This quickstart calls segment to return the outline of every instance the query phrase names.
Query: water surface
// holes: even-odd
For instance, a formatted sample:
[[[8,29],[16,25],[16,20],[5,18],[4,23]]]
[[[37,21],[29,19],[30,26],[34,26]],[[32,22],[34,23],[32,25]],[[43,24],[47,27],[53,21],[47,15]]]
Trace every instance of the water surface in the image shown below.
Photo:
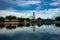
[[[28,26],[18,27],[13,27],[9,29],[8,27],[0,28],[0,40],[60,40],[60,27],[53,25],[44,25],[40,26],[34,25],[32,26],[30,26],[26,27]]]

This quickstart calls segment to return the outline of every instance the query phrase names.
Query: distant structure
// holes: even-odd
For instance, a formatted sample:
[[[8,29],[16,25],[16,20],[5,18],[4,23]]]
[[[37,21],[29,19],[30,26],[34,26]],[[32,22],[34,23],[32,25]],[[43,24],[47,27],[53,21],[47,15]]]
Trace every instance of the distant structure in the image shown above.
[[[34,20],[32,21],[35,21],[35,12],[33,12],[33,18]],[[35,24],[33,27],[33,32],[35,32]]]
[[[35,24],[33,27],[33,32],[35,32]]]
[[[33,12],[32,16],[28,16],[32,19],[35,19],[35,12]]]
[[[35,19],[35,12],[33,12],[33,19]]]

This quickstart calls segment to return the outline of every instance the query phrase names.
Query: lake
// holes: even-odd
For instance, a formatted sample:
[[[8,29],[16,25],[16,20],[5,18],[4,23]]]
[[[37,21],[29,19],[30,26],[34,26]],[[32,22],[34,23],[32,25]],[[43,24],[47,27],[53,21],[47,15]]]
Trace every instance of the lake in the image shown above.
[[[31,26],[24,26],[22,27],[23,26],[19,27],[15,26],[17,27],[13,26],[12,28],[9,27],[11,26],[7,27],[6,26],[2,28],[1,26],[0,29],[0,40],[60,40],[60,27],[56,26],[54,25],[56,24],[52,24],[50,25],[43,25],[39,26],[35,25]]]

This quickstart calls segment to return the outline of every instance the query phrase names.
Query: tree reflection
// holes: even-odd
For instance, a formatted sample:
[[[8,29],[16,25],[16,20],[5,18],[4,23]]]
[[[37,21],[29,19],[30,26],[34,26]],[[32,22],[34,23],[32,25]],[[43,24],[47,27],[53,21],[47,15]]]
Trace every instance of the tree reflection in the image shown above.
[[[24,26],[29,27],[31,25],[28,23]]]
[[[60,22],[59,24],[55,24],[56,27],[60,27]]]
[[[19,23],[18,27],[24,27],[24,23]]]
[[[38,26],[39,27],[40,27],[44,24],[41,23],[36,25]]]
[[[5,27],[4,26],[3,24],[0,24],[0,27],[1,29]]]
[[[29,24],[32,26],[33,26],[36,24],[34,23]]]
[[[5,25],[0,23],[0,27],[1,29],[5,27],[7,28],[5,29],[14,29],[18,27],[21,27],[19,28],[24,27],[30,27],[30,26],[34,27],[36,24],[39,28],[40,27],[43,25],[50,25],[52,24],[48,24],[38,23],[20,23],[15,25],[13,24],[7,24]],[[59,24],[55,24],[56,27],[60,27],[60,22]]]
[[[15,26],[7,26],[6,29],[15,29],[17,27]]]

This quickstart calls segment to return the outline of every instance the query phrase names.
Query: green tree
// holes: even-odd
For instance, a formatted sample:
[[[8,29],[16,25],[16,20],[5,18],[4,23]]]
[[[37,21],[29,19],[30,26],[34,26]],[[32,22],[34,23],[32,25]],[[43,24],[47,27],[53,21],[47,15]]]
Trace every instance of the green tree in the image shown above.
[[[24,20],[25,20],[29,22],[31,20],[28,18],[17,18],[20,22],[24,22]]]
[[[24,18],[16,18],[20,21],[18,22],[24,22]]]
[[[43,19],[41,18],[37,18],[37,22],[40,23],[41,23]]]
[[[60,17],[56,17],[55,20],[60,21]]]
[[[30,20],[30,18],[25,18],[23,19],[29,22]]]
[[[1,22],[5,20],[4,19],[3,17],[0,17],[0,20]]]
[[[37,20],[42,20],[42,18],[37,18]]]
[[[16,16],[6,16],[6,19],[12,20],[10,19],[16,19]]]

